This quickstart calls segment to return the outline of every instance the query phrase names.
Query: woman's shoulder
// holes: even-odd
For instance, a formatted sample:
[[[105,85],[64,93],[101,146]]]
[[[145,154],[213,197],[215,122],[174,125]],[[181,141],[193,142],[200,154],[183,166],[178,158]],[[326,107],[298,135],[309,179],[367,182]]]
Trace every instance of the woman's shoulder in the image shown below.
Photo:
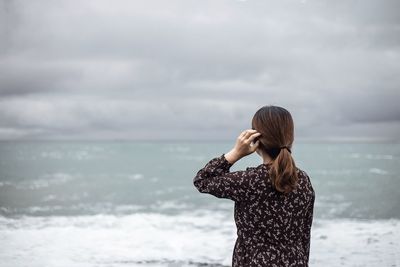
[[[308,188],[309,192],[310,190],[312,194],[314,194],[314,190],[312,184],[311,179],[309,175],[305,170],[298,167],[296,167],[297,169],[297,173],[300,179],[306,184],[306,188]]]
[[[307,172],[301,168],[297,166],[296,167],[298,176],[299,174],[309,179],[310,178]]]

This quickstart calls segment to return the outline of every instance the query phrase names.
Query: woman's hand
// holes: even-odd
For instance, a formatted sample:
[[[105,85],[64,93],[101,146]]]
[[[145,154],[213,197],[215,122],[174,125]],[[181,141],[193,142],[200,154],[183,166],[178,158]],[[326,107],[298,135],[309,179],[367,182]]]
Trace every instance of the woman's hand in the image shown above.
[[[237,139],[234,147],[232,150],[225,154],[225,159],[226,157],[227,161],[233,164],[234,163],[243,157],[255,152],[259,144],[259,140],[257,140],[252,146],[251,144],[255,138],[262,134],[258,132],[257,131],[252,129],[249,129],[242,132]]]

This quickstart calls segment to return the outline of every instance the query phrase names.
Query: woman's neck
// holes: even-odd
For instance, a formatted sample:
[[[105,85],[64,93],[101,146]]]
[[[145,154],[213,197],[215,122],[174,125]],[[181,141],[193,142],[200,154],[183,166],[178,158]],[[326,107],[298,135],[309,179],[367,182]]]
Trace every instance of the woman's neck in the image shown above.
[[[257,154],[263,159],[263,164],[268,164],[272,163],[273,160],[272,159],[268,154],[263,154],[261,151],[257,150]]]

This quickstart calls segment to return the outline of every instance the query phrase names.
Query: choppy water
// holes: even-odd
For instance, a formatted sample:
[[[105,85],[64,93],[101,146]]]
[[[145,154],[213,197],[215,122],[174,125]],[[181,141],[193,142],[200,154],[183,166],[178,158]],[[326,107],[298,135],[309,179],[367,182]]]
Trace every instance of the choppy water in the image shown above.
[[[0,251],[0,266],[206,266],[230,266],[236,231],[233,219],[233,202],[197,192],[192,181],[195,173],[212,158],[229,151],[233,144],[221,142],[57,142],[0,142],[0,238],[2,245]],[[294,145],[293,152],[297,165],[309,173],[316,193],[315,214],[312,233],[310,266],[400,266],[400,176],[400,144],[312,144],[300,143]],[[262,159],[254,154],[236,163],[230,170],[233,171],[260,164]]]

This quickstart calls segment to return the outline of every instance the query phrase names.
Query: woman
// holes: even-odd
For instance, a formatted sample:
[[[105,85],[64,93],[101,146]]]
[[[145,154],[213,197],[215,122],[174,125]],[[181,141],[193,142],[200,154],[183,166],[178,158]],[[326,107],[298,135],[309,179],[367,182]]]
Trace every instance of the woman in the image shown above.
[[[264,106],[257,111],[252,120],[252,129],[243,131],[237,139],[234,148],[228,152],[212,159],[201,169],[197,173],[193,181],[196,188],[202,193],[208,193],[216,197],[230,199],[235,202],[234,217],[237,228],[237,237],[233,252],[232,267],[274,266],[278,267],[287,266],[299,267],[308,266],[310,246],[310,232],[313,219],[313,213],[315,194],[309,177],[306,172],[296,167],[295,162],[291,155],[291,150],[294,139],[294,125],[291,115],[286,109],[276,106]],[[250,154],[255,151],[262,157],[263,163],[255,167],[248,167],[244,170],[229,172],[230,167],[241,158]]]

